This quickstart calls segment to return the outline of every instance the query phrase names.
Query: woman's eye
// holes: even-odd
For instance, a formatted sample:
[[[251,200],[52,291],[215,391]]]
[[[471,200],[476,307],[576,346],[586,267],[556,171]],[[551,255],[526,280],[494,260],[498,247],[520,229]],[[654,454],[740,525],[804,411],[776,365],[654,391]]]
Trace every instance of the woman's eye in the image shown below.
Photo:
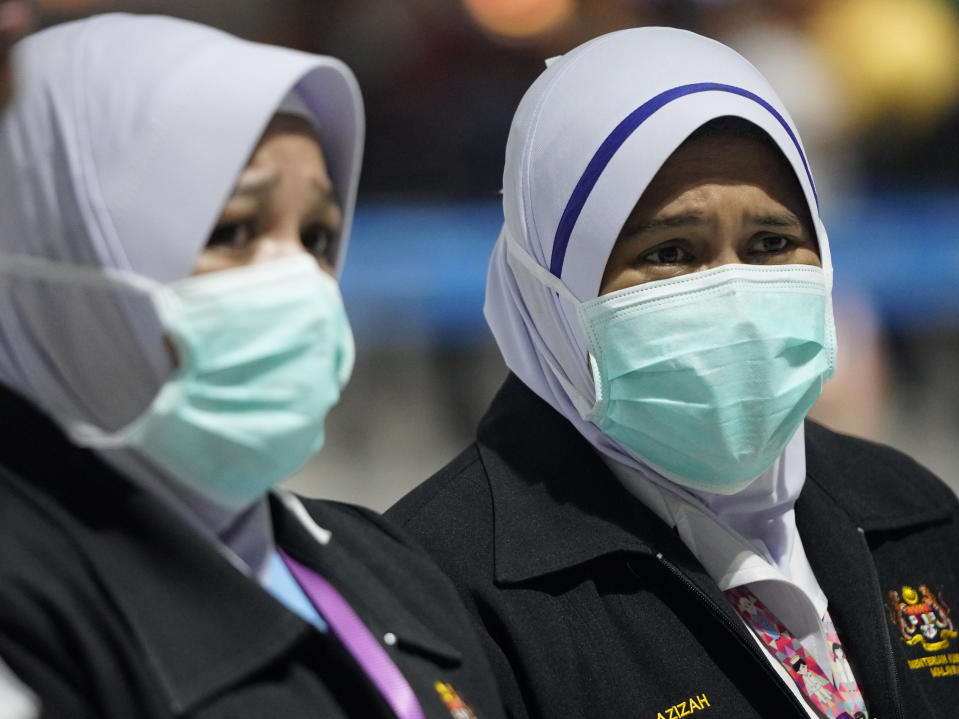
[[[302,244],[309,252],[315,256],[330,259],[334,237],[334,233],[326,226],[319,224],[313,224],[306,227],[302,230],[300,235]]]
[[[642,256],[642,261],[654,264],[677,264],[688,260],[692,257],[689,252],[680,246],[672,245],[659,248],[647,253]]]
[[[791,244],[790,239],[784,236],[771,235],[773,236],[764,236],[757,239],[753,246],[754,252],[767,253],[775,253],[782,252],[789,248]]]
[[[249,242],[254,235],[252,222],[248,221],[240,221],[220,224],[214,229],[209,238],[207,243],[207,247],[215,247],[238,248],[243,246]]]

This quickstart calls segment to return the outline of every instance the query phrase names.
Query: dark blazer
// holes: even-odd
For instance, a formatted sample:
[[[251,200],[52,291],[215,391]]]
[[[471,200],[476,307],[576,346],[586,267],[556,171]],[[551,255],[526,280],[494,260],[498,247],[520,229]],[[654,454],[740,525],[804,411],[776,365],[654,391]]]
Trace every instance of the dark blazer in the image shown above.
[[[477,442],[386,514],[417,536],[457,584],[482,634],[513,717],[646,717],[654,719],[702,715],[703,719],[807,718],[718,588],[673,531],[626,490],[572,425],[512,376],[500,391],[479,428]],[[891,449],[841,435],[807,421],[807,480],[796,507],[798,530],[873,718],[950,719],[959,716],[959,639],[929,650],[905,642],[889,592],[925,586],[941,601],[959,607],[959,504],[946,485],[906,456]]]
[[[354,717],[367,718],[395,716],[334,635],[318,631],[239,571],[167,506],[113,472],[91,453],[72,447],[48,421],[6,390],[0,396],[4,442],[0,456],[0,656],[42,699],[45,717],[85,719]],[[271,505],[277,545],[334,583],[377,638],[392,632],[384,647],[415,690],[427,718],[473,716],[455,713],[457,697],[471,707],[477,718],[504,716],[489,665],[452,584],[424,554],[374,512],[343,504],[304,500],[315,522],[333,533],[330,543],[322,547],[278,500]],[[448,684],[456,695],[440,696],[436,683]]]

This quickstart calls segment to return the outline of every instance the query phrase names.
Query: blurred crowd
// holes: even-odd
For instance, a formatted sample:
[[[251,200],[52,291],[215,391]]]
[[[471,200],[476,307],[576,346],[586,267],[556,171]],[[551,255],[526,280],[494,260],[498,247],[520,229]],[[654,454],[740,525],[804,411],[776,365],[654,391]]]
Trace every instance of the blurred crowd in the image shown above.
[[[366,100],[370,135],[362,189],[367,194],[397,194],[447,198],[489,196],[499,190],[502,146],[517,99],[541,69],[543,59],[558,54],[594,36],[620,28],[644,25],[666,25],[687,28],[734,46],[768,76],[786,100],[814,159],[817,179],[825,189],[848,190],[959,185],[959,148],[954,140],[959,121],[959,3],[951,0],[533,0],[178,0],[40,0],[45,24],[94,11],[124,9],[139,12],[160,11],[206,22],[250,38],[340,56],[357,72]]]
[[[198,20],[249,38],[342,57],[357,73],[366,103],[367,137],[354,250],[361,253],[363,211],[385,201],[423,206],[497,203],[508,124],[520,96],[542,69],[543,61],[601,33],[642,24],[689,28],[739,49],[768,77],[789,108],[805,142],[836,253],[836,308],[840,347],[838,373],[812,414],[837,429],[889,442],[912,453],[958,488],[959,464],[950,440],[959,428],[959,387],[953,368],[959,360],[959,308],[957,255],[934,250],[949,245],[949,236],[930,237],[927,227],[955,228],[959,202],[959,0],[161,0],[39,0],[40,24],[51,24],[95,11],[161,12]],[[374,323],[356,335],[367,348],[357,369],[365,394],[349,393],[331,418],[329,450],[296,481],[309,494],[315,474],[328,472],[343,485],[325,493],[382,508],[447,461],[466,440],[505,371],[483,328],[442,343],[429,328],[403,341],[383,340]],[[898,285],[872,283],[862,269],[842,266],[842,245],[873,242],[878,207],[898,218],[887,258],[904,257]],[[384,304],[381,321],[385,329],[404,308]],[[946,273],[940,285],[926,280],[926,270]],[[927,284],[924,303],[905,303]],[[403,242],[400,236],[375,238],[378,243]]]

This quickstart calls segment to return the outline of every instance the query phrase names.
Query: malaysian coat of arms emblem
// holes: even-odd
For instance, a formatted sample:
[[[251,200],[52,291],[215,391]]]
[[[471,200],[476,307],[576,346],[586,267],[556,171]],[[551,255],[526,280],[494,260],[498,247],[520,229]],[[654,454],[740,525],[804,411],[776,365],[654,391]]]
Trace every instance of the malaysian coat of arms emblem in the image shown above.
[[[434,686],[444,704],[450,711],[452,719],[478,719],[473,711],[463,700],[450,684],[442,682],[436,682]]]
[[[940,594],[935,596],[926,585],[919,585],[919,592],[910,586],[903,586],[901,594],[895,590],[889,591],[890,620],[899,628],[903,641],[910,646],[920,644],[926,652],[938,651],[949,647],[949,639],[958,637],[950,615],[950,610]]]

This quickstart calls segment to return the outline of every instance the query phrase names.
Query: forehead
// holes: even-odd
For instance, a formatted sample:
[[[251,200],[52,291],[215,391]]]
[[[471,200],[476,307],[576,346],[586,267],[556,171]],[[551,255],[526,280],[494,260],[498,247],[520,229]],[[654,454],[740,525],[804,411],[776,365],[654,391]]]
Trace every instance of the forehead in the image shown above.
[[[318,159],[326,173],[324,152],[314,128],[312,124],[302,117],[281,112],[273,117],[263,132],[251,154],[248,164],[253,164],[267,160],[284,158],[288,156],[298,159],[314,162]]]
[[[780,151],[769,141],[757,136],[722,132],[693,137],[682,144],[664,163],[642,195],[633,213],[653,210],[662,206],[686,192],[705,185],[745,185],[762,189],[765,194],[795,212],[810,223],[809,210],[800,185],[791,167]]]

